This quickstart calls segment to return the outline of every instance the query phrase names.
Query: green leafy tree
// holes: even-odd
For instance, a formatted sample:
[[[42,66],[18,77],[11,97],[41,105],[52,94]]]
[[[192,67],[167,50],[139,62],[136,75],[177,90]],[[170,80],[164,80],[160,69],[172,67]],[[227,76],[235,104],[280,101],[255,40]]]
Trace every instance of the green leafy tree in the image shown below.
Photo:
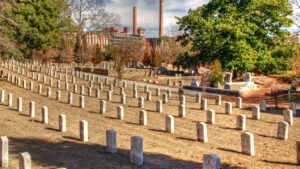
[[[108,61],[112,60],[113,56],[116,52],[116,48],[113,44],[109,44],[109,45],[105,47],[105,60]]]
[[[288,0],[214,0],[193,11],[190,10],[188,15],[178,19],[178,24],[180,24],[180,30],[184,33],[178,39],[182,41],[182,45],[186,45],[192,41],[192,50],[197,52],[196,59],[204,63],[212,63],[218,58],[224,69],[233,71],[235,75],[248,71],[255,71],[268,74],[286,70],[290,68],[287,63],[294,51],[293,45],[287,45],[287,39],[291,33],[285,29],[293,24],[293,20],[288,17],[293,14],[292,6]]]
[[[193,56],[191,52],[184,52],[186,53],[179,54],[175,62],[173,62],[174,67],[175,66],[179,66],[177,67],[181,66],[185,69],[190,68],[197,65],[197,59],[196,61],[194,54]]]

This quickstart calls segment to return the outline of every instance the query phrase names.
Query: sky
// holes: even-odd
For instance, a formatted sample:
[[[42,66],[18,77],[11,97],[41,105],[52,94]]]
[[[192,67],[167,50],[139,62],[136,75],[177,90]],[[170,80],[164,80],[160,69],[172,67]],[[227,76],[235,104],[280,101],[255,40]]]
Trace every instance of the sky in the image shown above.
[[[133,12],[133,6],[137,6],[137,16],[138,14],[137,23],[137,27],[142,27],[146,29],[146,37],[159,37],[159,0],[104,0],[106,6],[106,10],[118,14],[121,18],[121,27],[129,27],[132,34]],[[207,0],[164,0],[164,29],[165,35],[172,35],[172,25],[175,25],[176,21],[175,16],[180,17],[184,16],[188,14],[189,9],[195,9],[201,6],[207,2]]]

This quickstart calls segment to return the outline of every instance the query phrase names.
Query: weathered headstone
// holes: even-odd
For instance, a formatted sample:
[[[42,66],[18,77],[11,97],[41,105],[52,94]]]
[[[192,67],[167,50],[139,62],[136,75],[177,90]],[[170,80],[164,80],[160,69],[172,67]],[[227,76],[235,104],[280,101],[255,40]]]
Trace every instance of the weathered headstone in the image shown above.
[[[42,85],[40,83],[38,86],[38,93],[41,94],[42,94]]]
[[[168,103],[168,97],[166,93],[164,93],[163,96],[163,103]]]
[[[17,108],[18,112],[22,112],[22,99],[20,96],[17,100]]]
[[[160,96],[160,89],[158,88],[156,88],[156,96]]]
[[[122,120],[124,120],[124,110],[123,106],[118,106],[117,109],[117,119]]]
[[[278,123],[277,134],[277,138],[283,140],[287,140],[288,138],[288,130],[289,124],[286,122],[283,121]]]
[[[161,100],[157,100],[156,103],[156,111],[160,113],[164,112],[163,111],[162,102]]]
[[[138,93],[137,89],[134,88],[133,91],[133,98],[138,98]]]
[[[47,97],[51,97],[51,88],[49,86],[47,89]]]
[[[134,164],[139,166],[143,165],[143,141],[142,137],[138,136],[134,136],[132,137],[131,138],[131,145],[130,158],[130,162]]]
[[[69,83],[66,82],[65,85],[65,90],[68,91],[69,89]]]
[[[165,125],[166,131],[170,133],[174,133],[174,117],[170,115],[166,115],[165,118]]]
[[[88,140],[88,122],[86,120],[82,120],[81,122],[80,120],[80,141],[87,142]]]
[[[107,91],[107,100],[110,101],[112,100],[112,92],[111,91]]]
[[[101,96],[100,89],[96,89],[96,93],[95,91],[96,95],[95,97],[98,99],[100,99]]]
[[[185,105],[186,101],[185,97],[186,96],[182,95],[180,97],[180,105]]]
[[[102,100],[100,102],[100,114],[105,114],[106,112],[106,101]]]
[[[62,114],[60,115],[59,116],[59,131],[62,132],[66,132],[67,128],[66,130],[66,115]]]
[[[297,112],[296,103],[292,102],[294,103],[290,103],[289,109],[291,109],[293,113],[293,114],[295,117]]]
[[[20,153],[19,156],[19,169],[31,169],[31,157],[29,153],[27,152],[22,152],[24,153]]]
[[[238,115],[237,118],[236,128],[239,130],[240,130],[244,131],[246,128],[246,116],[244,115]]]
[[[285,109],[283,113],[284,119],[284,121],[288,123],[290,123],[288,124],[292,126],[293,124],[293,114],[292,110],[288,109],[286,111]]]
[[[121,94],[121,104],[126,104],[126,94]]]
[[[68,104],[72,104],[73,102],[73,93],[68,93]]]
[[[0,100],[2,104],[5,100],[5,91],[3,90],[1,90],[1,100]]]
[[[80,108],[84,108],[85,106],[84,96],[80,96],[79,101],[79,106]]]
[[[81,85],[80,88],[80,94],[83,95],[84,95],[85,91],[84,93],[84,87],[85,89],[84,85]]]
[[[256,120],[259,120],[260,118],[260,108],[257,106],[253,107],[252,108],[252,118]]]
[[[207,124],[215,124],[215,111],[213,110],[208,110],[207,113]]]
[[[178,109],[179,113],[179,117],[185,118],[184,117],[186,116],[185,105],[183,104],[182,103],[179,107],[179,111]]]
[[[140,108],[144,108],[144,98],[143,97],[139,97],[138,106]]]
[[[26,80],[23,80],[23,88],[26,89],[27,88],[27,84]]]
[[[57,80],[57,88],[60,89],[61,87],[61,81],[59,80]]]
[[[252,80],[252,76],[250,72],[246,72],[243,76],[243,81],[246,82],[251,82]]]
[[[252,156],[255,154],[254,143],[254,138],[253,134],[249,132],[244,132],[246,133],[242,133],[241,136],[241,141],[242,153]]]
[[[152,99],[151,94],[151,92],[149,90],[147,93],[147,100],[150,101]]]
[[[106,152],[113,154],[117,152],[116,137],[116,132],[113,130],[107,130],[106,133]]]
[[[45,106],[43,106],[42,109],[42,122],[46,124],[48,123],[48,108]]]
[[[32,100],[29,104],[29,111],[30,117],[35,117],[35,102],[33,101]]]
[[[93,91],[92,87],[89,87],[88,90],[88,96],[91,97],[92,97],[93,93],[91,92]]]
[[[59,100],[57,101],[61,100],[61,91],[58,90],[56,93],[56,100]]]
[[[207,110],[207,100],[205,99],[201,99],[201,110]]]
[[[221,164],[220,159],[217,155],[213,154],[204,154],[203,159],[203,169],[219,169],[221,168]]]
[[[207,128],[205,123],[203,122],[199,122],[197,123],[196,124],[197,136],[197,140],[202,142],[206,142],[208,141],[207,132]]]
[[[1,136],[0,139],[0,167],[6,167],[4,168],[8,167],[9,162],[8,160],[9,152],[8,154],[9,150],[9,141],[7,137],[8,136]]]
[[[228,114],[232,114],[232,103],[228,102],[226,103],[225,104],[225,113]]]
[[[140,125],[145,125],[146,127],[147,123],[147,111],[143,110],[139,112],[139,119]]]

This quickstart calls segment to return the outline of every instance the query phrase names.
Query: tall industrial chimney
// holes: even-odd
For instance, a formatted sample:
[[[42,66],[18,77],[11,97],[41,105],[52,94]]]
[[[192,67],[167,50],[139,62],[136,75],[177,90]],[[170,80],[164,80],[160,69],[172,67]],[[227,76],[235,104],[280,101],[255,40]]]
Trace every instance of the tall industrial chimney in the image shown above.
[[[164,21],[164,17],[163,19],[164,15],[164,1],[162,0],[160,0],[160,18],[159,33],[159,37],[163,37],[164,35],[164,22],[163,24]]]
[[[135,5],[133,8],[133,34],[136,35],[137,35],[137,9]]]

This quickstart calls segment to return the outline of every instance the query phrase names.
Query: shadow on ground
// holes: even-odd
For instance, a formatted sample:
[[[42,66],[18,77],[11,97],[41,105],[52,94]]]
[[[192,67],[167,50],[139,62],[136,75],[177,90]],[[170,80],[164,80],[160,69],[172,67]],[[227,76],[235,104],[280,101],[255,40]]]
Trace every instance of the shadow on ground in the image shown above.
[[[37,139],[30,139],[10,138],[10,153],[17,154],[23,152],[29,152],[33,161],[43,166],[56,168],[57,167],[65,167],[69,169],[81,169],[120,168],[127,168],[125,169],[133,168],[148,169],[152,168],[159,169],[166,169],[170,168],[175,169],[202,169],[202,161],[198,163],[187,161],[180,160],[164,155],[160,154],[144,153],[144,165],[139,167],[132,165],[129,161],[130,154],[130,150],[118,149],[118,152],[116,154],[112,154],[106,153],[105,148],[103,145],[90,144],[86,143],[82,143],[78,141],[72,137],[63,137],[67,141],[55,142],[49,142],[45,140]],[[222,164],[222,168],[239,168],[234,166],[230,166],[226,164]]]

